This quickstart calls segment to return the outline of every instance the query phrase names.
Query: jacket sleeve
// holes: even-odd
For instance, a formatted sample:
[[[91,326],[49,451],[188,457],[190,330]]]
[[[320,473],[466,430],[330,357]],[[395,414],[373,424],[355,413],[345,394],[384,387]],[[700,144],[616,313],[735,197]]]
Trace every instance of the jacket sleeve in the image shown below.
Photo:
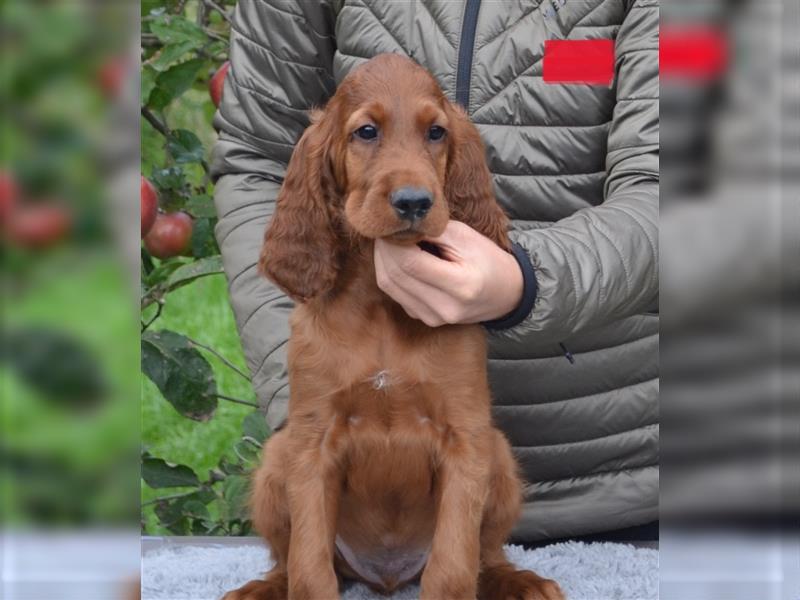
[[[547,228],[511,232],[511,238],[526,250],[535,271],[537,294],[533,308],[523,321],[511,328],[492,332],[492,337],[503,346],[523,344],[527,341],[558,342],[581,329],[595,326],[647,310],[657,302],[658,288],[659,122],[658,37],[659,20],[658,0],[631,0],[627,14],[619,30],[615,45],[616,69],[616,102],[608,138],[604,200],[602,205],[581,210]]]
[[[229,71],[224,85],[223,100],[213,122],[220,135],[213,152],[212,174],[216,180],[215,201],[218,217],[216,235],[222,255],[232,304],[250,373],[260,404],[266,408],[269,423],[275,428],[285,420],[288,395],[288,380],[286,368],[286,344],[289,334],[288,318],[293,306],[289,299],[258,272],[257,263],[265,229],[273,212],[278,192],[294,146],[307,125],[309,109],[325,102],[334,91],[332,65],[335,48],[333,6],[325,1],[242,0],[237,6],[232,22]]]

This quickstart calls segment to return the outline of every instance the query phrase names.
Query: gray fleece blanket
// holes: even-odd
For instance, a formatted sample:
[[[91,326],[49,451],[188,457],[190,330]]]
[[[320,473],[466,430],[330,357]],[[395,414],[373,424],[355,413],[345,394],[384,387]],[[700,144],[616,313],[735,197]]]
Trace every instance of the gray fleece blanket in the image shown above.
[[[652,549],[643,549],[624,544],[604,543],[589,544],[570,542],[529,550],[516,546],[507,546],[508,557],[519,567],[533,569],[540,575],[557,580],[569,600],[657,600],[659,575],[658,552]],[[145,553],[142,562],[142,600],[218,600],[225,591],[238,587],[251,579],[258,578],[270,567],[267,549],[257,546],[226,547],[218,546],[182,546],[162,548]],[[361,584],[350,584],[343,591],[342,600],[387,600],[384,596],[377,595]],[[418,585],[411,585],[390,596],[391,600],[410,600],[418,598],[419,589]]]

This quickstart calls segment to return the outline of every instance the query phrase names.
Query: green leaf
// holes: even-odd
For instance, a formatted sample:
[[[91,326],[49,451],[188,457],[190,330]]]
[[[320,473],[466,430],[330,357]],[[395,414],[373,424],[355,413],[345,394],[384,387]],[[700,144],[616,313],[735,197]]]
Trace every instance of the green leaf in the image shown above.
[[[245,472],[241,461],[236,461],[230,460],[224,456],[220,458],[218,466],[221,471],[227,475],[237,474],[242,474]]]
[[[214,41],[206,48],[206,52],[210,55],[214,56],[226,51],[229,49],[229,43],[221,41]]]
[[[254,411],[246,416],[243,421],[242,426],[243,434],[248,437],[252,438],[261,445],[271,435],[271,431],[266,421],[265,415],[259,411]]]
[[[205,505],[198,500],[191,499],[184,503],[183,508],[184,515],[197,519],[206,520],[210,518],[209,512]]]
[[[249,470],[256,467],[258,465],[260,458],[260,452],[258,448],[254,446],[251,442],[245,439],[241,439],[235,443],[233,448],[235,453],[240,460],[245,470]]]
[[[167,281],[167,287],[171,291],[196,279],[205,276],[223,273],[223,267],[221,255],[215,255],[190,262],[181,266],[170,275]]]
[[[151,23],[150,28],[151,32],[156,35],[163,44],[171,44],[189,42],[196,43],[198,48],[203,45],[207,39],[205,32],[195,23],[181,16],[171,15],[165,14]]]
[[[211,196],[204,194],[202,195],[194,196],[187,201],[184,206],[184,210],[190,213],[195,219],[203,217],[214,218],[217,216],[216,209]]]
[[[158,15],[163,14],[168,10],[173,11],[176,0],[141,0],[141,16]]]
[[[168,527],[181,519],[183,516],[179,508],[177,503],[173,501],[162,500],[157,502],[154,511],[160,522],[163,526]]]
[[[159,87],[158,86],[158,81],[156,81],[156,86],[147,98],[148,105],[158,110],[162,110],[167,107],[172,100],[172,96],[165,90]]]
[[[193,132],[183,129],[173,130],[173,137],[167,141],[166,148],[177,164],[195,163],[203,161],[205,152],[202,143],[199,139]]]
[[[190,195],[189,185],[187,181],[187,176],[183,165],[175,165],[170,167],[162,169],[154,169],[152,175],[152,181],[158,187],[159,193],[159,206],[167,212],[173,212],[181,209]]]
[[[178,465],[169,463],[162,459],[150,456],[142,457],[141,475],[145,482],[152,488],[186,487],[199,485],[199,480],[197,476],[190,467],[183,465]]]
[[[157,110],[163,109],[173,100],[190,88],[205,64],[205,59],[193,59],[173,66],[158,75],[155,88],[150,95],[149,101],[151,106]]]
[[[189,497],[195,499],[206,505],[210,503],[218,497],[213,490],[206,487],[204,487],[199,489],[197,493]]]
[[[169,105],[173,98],[166,90],[161,89],[156,85],[148,97],[148,105],[156,110],[160,110]]]
[[[188,535],[190,531],[190,524],[189,519],[178,514],[176,520],[170,520],[173,515],[170,509],[171,508],[169,504],[163,504],[159,503],[155,509],[155,513],[158,517],[162,525],[170,532],[175,535],[182,536]]]
[[[252,531],[252,520],[247,520],[240,523],[240,527],[239,536],[248,536],[252,535],[251,531]]]
[[[147,105],[151,94],[156,85],[157,72],[153,69],[147,66],[144,66],[141,71],[141,102],[143,105]]]
[[[140,8],[142,17],[148,16],[152,13],[150,12],[158,9],[160,3],[159,0],[140,0]]]
[[[82,341],[67,333],[38,326],[5,331],[5,338],[0,347],[0,359],[11,367],[22,380],[43,395],[46,399],[70,408],[83,408],[95,406],[106,397],[107,383],[101,369],[99,360]]]
[[[249,491],[249,480],[247,476],[231,475],[224,480],[223,485],[223,500],[222,513],[225,519],[229,521],[237,519],[246,519],[250,516],[247,506],[247,502]]]
[[[212,528],[214,524],[209,522],[210,516],[206,505],[213,499],[217,497],[212,491],[202,488],[196,492],[176,498],[159,500],[156,504],[154,512],[163,526],[173,533],[180,535],[185,535],[190,533],[199,534],[204,534]]]
[[[214,225],[216,219],[201,218],[195,219],[192,234],[191,244],[192,250],[192,255],[197,258],[212,256],[220,253],[214,234]]]
[[[147,61],[147,65],[156,71],[162,72],[180,59],[189,52],[199,47],[196,43],[189,41],[185,41],[173,44],[169,44],[160,49],[151,59]]]
[[[187,264],[180,258],[175,258],[173,259],[163,260],[147,277],[145,281],[146,285],[151,288],[165,281],[178,269]]]
[[[216,396],[217,390],[211,366],[199,351],[192,346],[188,338],[173,331],[163,330],[158,332],[148,331],[142,336],[141,351],[142,370],[159,389],[164,397],[183,416],[199,421],[208,421],[213,415],[218,403]]]
[[[191,530],[191,535],[196,536],[200,536],[209,535],[209,532],[216,526],[213,522],[203,519],[196,518],[192,521]]]
[[[162,169],[158,169],[153,171],[151,179],[158,188],[164,190],[179,190],[186,184],[185,174],[182,168],[173,166]]]
[[[221,524],[211,522],[213,523],[208,523],[207,530],[203,535],[211,536],[222,535],[226,535],[225,531]]]

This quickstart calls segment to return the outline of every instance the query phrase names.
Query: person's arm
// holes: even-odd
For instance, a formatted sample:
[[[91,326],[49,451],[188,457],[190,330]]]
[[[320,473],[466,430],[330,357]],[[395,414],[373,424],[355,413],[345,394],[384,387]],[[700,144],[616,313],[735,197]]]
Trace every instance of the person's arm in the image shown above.
[[[659,122],[658,34],[659,18],[658,0],[631,0],[629,10],[619,30],[615,45],[617,98],[608,138],[606,165],[605,202],[601,205],[581,210],[547,228],[511,232],[511,238],[526,250],[535,271],[537,292],[533,309],[522,322],[508,329],[494,330],[493,335],[522,344],[529,338],[556,343],[576,331],[648,310],[657,302],[658,290]]]
[[[215,202],[219,219],[216,234],[229,284],[230,296],[247,362],[260,405],[266,406],[269,423],[274,427],[285,419],[288,388],[286,365],[286,344],[289,334],[288,317],[293,307],[292,302],[258,272],[257,263],[265,229],[273,212],[277,196],[293,147],[308,124],[308,110],[324,103],[334,90],[332,63],[335,49],[333,9],[330,2],[243,0],[237,5],[232,24],[230,55],[231,66],[225,82],[222,102],[213,122],[220,135],[213,154],[212,173],[216,179]]]

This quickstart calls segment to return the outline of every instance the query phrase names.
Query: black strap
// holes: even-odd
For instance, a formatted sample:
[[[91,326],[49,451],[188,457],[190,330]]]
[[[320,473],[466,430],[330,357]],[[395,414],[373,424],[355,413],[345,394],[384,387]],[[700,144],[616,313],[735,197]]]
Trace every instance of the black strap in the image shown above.
[[[505,316],[493,320],[482,322],[483,326],[491,330],[499,330],[511,328],[522,322],[532,312],[537,295],[538,286],[534,269],[527,251],[516,242],[512,242],[511,252],[520,267],[523,278],[523,291],[521,300],[517,307]]]

